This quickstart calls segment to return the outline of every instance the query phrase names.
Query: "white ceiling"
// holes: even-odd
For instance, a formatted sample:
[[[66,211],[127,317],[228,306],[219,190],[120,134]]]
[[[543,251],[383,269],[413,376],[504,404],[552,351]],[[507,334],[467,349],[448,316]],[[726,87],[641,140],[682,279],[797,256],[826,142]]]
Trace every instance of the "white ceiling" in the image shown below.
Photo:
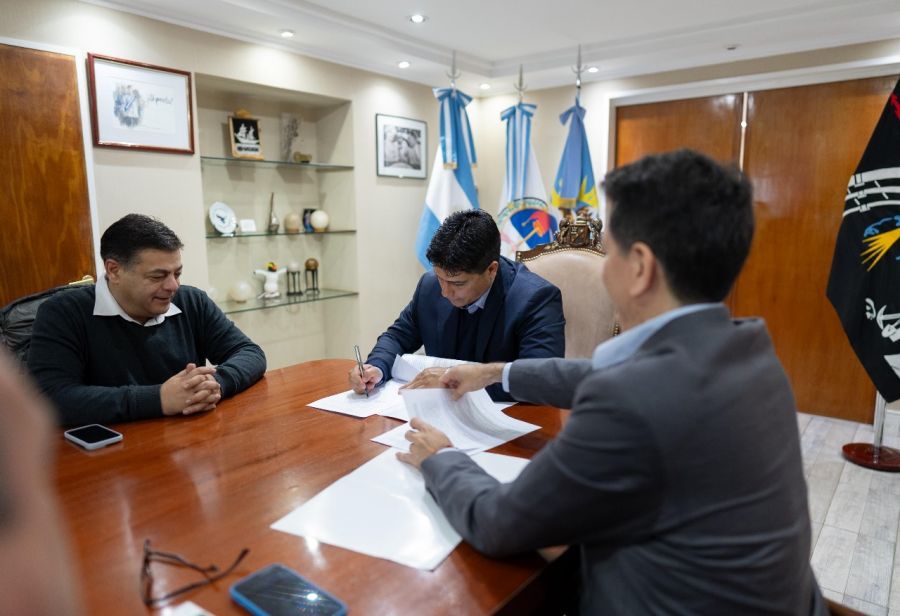
[[[521,63],[529,90],[573,83],[577,49],[581,44],[583,66],[597,66],[599,72],[584,75],[584,82],[650,73],[892,38],[900,36],[900,0],[626,0],[622,1],[580,0],[155,0],[85,0],[97,4],[243,40],[276,46],[306,55],[434,86],[446,86],[452,50],[457,50],[458,86],[473,95],[511,92]],[[429,18],[421,26],[410,23],[408,15],[422,13]],[[281,29],[292,29],[297,35],[288,41],[280,36]],[[412,66],[404,70],[397,67],[398,60],[408,60]],[[477,88],[482,83],[492,84],[492,90],[483,93]]]

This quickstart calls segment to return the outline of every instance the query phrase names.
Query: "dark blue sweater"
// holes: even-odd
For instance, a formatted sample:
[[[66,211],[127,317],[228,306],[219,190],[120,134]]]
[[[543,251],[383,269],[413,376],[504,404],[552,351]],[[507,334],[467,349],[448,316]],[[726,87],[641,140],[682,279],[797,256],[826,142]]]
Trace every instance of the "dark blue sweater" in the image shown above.
[[[44,393],[56,404],[64,425],[121,422],[162,416],[160,385],[191,363],[202,367],[208,360],[217,366],[215,377],[221,386],[223,398],[234,395],[256,382],[265,373],[266,363],[264,352],[234,325],[202,290],[182,285],[172,300],[183,313],[167,317],[160,325],[145,327],[125,320],[118,316],[93,316],[95,290],[93,286],[57,295],[44,303],[37,312],[27,364]]]

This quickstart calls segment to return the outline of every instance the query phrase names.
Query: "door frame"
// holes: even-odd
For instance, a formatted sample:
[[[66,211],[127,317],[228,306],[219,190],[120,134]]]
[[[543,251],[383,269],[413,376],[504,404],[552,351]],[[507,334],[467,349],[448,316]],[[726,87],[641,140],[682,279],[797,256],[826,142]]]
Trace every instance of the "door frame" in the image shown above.
[[[78,90],[82,132],[82,136],[93,246],[95,269],[99,276],[104,270],[103,263],[100,257],[100,228],[95,186],[92,132],[91,128],[86,69],[87,52],[72,48],[10,38],[0,36],[0,44],[60,54],[73,57],[76,70],[76,79]]]

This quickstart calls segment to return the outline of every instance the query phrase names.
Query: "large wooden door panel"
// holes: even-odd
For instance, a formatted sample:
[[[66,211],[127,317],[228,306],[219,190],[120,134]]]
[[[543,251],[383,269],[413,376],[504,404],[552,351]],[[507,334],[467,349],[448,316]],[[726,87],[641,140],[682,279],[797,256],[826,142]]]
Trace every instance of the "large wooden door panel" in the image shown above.
[[[739,93],[716,96],[619,107],[616,111],[616,140],[615,163],[617,167],[634,161],[646,155],[682,148],[689,148],[702,152],[719,161],[737,163],[740,151],[741,122],[743,99]]]
[[[756,92],[749,94],[744,169],[753,184],[757,227],[751,254],[732,294],[734,314],[764,316],[779,354],[791,381],[801,411],[867,422],[872,420],[875,391],[846,339],[836,315],[825,295],[836,235],[840,222],[847,182],[864,149],[896,78],[869,79]]]
[[[75,61],[71,56],[0,44],[0,115],[3,119],[3,129],[0,133],[0,169],[3,179],[0,183],[0,212],[3,222],[3,231],[0,235],[0,261],[3,265],[0,280],[0,306],[23,295],[81,278],[85,274],[95,275],[90,215]]]

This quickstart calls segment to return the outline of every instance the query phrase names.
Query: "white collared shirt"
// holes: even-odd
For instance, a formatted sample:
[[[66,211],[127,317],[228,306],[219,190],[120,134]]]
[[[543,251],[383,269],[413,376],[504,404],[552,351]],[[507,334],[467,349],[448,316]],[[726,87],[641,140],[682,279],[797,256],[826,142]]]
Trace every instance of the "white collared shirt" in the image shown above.
[[[95,285],[95,303],[93,313],[94,316],[118,316],[129,322],[148,327],[159,325],[164,321],[166,317],[177,315],[183,312],[173,303],[171,303],[166,313],[153,317],[142,323],[134,319],[124,311],[115,299],[109,289],[107,277],[103,274]]]
[[[478,310],[483,309],[486,303],[487,297],[491,291],[492,285],[475,301],[463,308],[470,314],[474,314]]]

